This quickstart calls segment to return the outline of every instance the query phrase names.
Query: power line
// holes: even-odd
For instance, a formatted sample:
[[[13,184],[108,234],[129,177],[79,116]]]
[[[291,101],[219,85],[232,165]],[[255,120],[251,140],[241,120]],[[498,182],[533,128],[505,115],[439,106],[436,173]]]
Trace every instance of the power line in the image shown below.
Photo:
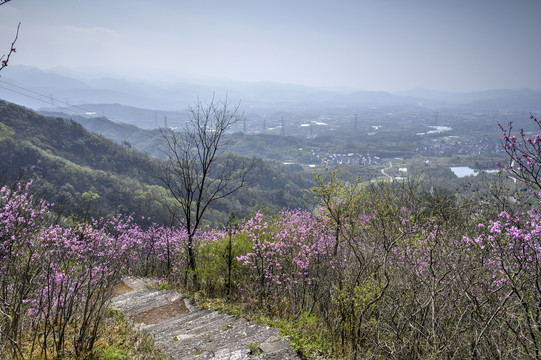
[[[46,98],[48,98],[48,96],[42,94],[32,90],[24,88],[24,87],[19,86],[15,84],[10,83],[4,80],[0,79],[0,82],[4,83],[17,88],[24,90],[37,95],[42,96]]]
[[[45,103],[50,105],[51,96],[43,94],[27,88],[8,82],[4,80],[0,79],[0,82],[42,97],[48,100],[41,99],[31,95],[29,95],[19,91],[1,86],[0,87],[1,88],[23,96]],[[54,100],[58,103],[64,104],[66,106],[58,106],[56,107],[73,113],[84,115],[90,115],[87,113],[93,113],[99,116],[106,118],[112,121],[119,121],[106,116],[101,112],[92,111],[88,109],[76,105],[72,105],[67,102],[56,99]],[[131,117],[124,119],[133,119]],[[118,119],[120,117],[114,117]]]
[[[88,113],[93,113],[97,116],[100,116],[116,122],[128,122],[135,120],[148,120],[152,118],[149,116],[133,116],[131,115],[127,117],[119,116],[105,116],[102,103],[102,111],[93,111],[77,105],[73,105],[67,102],[61,101],[63,100],[54,99],[54,101],[65,106],[56,106],[56,107],[76,114],[89,115]],[[43,98],[39,98],[7,87],[0,86],[3,89],[49,105],[51,105],[51,95],[46,95],[38,92],[6,81],[0,78],[0,82],[32,94],[33,94]]]
[[[44,100],[24,93],[19,91],[1,86],[0,87],[1,88],[26,97],[45,103],[49,105],[50,103],[50,96],[45,95],[35,91],[23,87],[15,84],[10,83],[1,79],[0,78],[0,82],[28,92],[42,97],[49,100]],[[80,113],[84,115],[87,113],[92,112],[87,109],[78,106],[72,105],[63,101],[59,100],[54,100],[57,102],[68,106],[58,106],[59,108],[77,113],[76,109],[81,111]],[[101,114],[97,115],[105,116]]]
[[[23,96],[48,104],[50,104],[50,102],[24,93],[8,88],[0,85],[0,88],[4,89]],[[79,109],[83,110],[83,112],[79,112],[74,110],[75,109],[70,109],[67,107],[57,106],[58,108],[73,112],[74,113],[78,113],[84,115],[85,115],[90,111],[80,108]],[[58,101],[56,102],[60,102],[62,101]]]
[[[49,104],[49,102],[38,98],[36,97],[31,96],[27,94],[25,94],[21,92],[1,86],[0,87],[1,88],[10,91],[14,93],[22,95],[35,100],[43,102]]]

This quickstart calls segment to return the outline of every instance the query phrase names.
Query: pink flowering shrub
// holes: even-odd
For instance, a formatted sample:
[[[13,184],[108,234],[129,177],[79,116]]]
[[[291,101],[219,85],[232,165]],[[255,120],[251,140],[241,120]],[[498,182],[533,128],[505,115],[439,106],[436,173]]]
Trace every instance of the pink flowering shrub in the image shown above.
[[[500,343],[496,345],[503,351],[510,351],[522,358],[539,358],[541,354],[541,236],[541,213],[535,209],[528,213],[517,214],[501,213],[498,219],[479,225],[482,234],[476,237],[463,237],[467,253],[477,254],[477,258],[471,260],[479,262],[479,266],[483,268],[482,276],[477,279],[478,287],[473,295],[476,304],[492,304],[490,311],[487,311],[483,319],[487,332],[492,335],[497,331]]]
[[[328,276],[343,266],[343,259],[340,255],[330,256],[335,247],[333,229],[329,224],[328,220],[314,216],[305,211],[295,210],[285,210],[277,217],[265,221],[260,213],[246,223],[241,231],[249,240],[252,247],[247,253],[236,258],[245,268],[245,276],[240,286],[246,291],[268,304],[273,304],[282,309],[290,308],[294,313],[313,306],[319,291],[325,288],[324,284],[328,280]]]
[[[0,352],[10,353],[16,356],[19,352],[17,345],[17,340],[22,330],[23,319],[29,306],[27,302],[34,289],[34,278],[40,273],[39,260],[42,255],[38,238],[42,230],[41,219],[46,212],[48,205],[29,196],[27,192],[30,183],[25,187],[19,184],[17,189],[11,190],[4,186],[0,191]]]
[[[541,135],[539,134],[528,136],[524,129],[520,129],[518,136],[513,135],[513,123],[509,122],[506,128],[499,124],[502,134],[502,141],[503,149],[508,156],[506,165],[498,163],[498,166],[510,173],[514,177],[521,180],[526,184],[534,187],[538,190],[541,190]],[[530,119],[537,125],[537,130],[541,130],[541,122],[531,114]]]
[[[316,318],[317,328],[313,328],[313,319],[306,324],[308,336],[338,344],[332,355],[358,359],[376,355],[391,358],[420,358],[433,357],[458,358],[482,357],[489,358],[535,358],[539,349],[539,266],[539,214],[534,211],[527,215],[510,216],[504,213],[499,219],[478,226],[470,213],[444,199],[440,208],[427,209],[423,192],[403,194],[404,188],[388,185],[378,185],[357,196],[341,215],[339,237],[336,230],[337,220],[323,212],[317,216],[303,211],[286,210],[277,216],[267,217],[258,213],[237,229],[233,237],[237,243],[236,258],[239,265],[234,272],[235,293],[253,298],[272,314],[288,317],[296,322]],[[226,231],[206,234],[207,238],[198,256],[203,267],[222,264],[200,279],[211,279],[223,285],[225,269],[224,245],[228,235]]]
[[[86,224],[80,224],[71,228],[51,227],[44,229],[37,239],[41,247],[40,270],[34,279],[35,290],[27,299],[27,311],[30,316],[35,333],[34,340],[41,342],[47,341],[53,344],[53,353],[63,354],[66,341],[65,332],[68,327],[77,330],[75,338],[71,339],[76,356],[80,356],[91,350],[96,339],[99,327],[107,302],[111,295],[113,285],[117,283],[121,274],[125,271],[127,260],[130,255],[130,245],[120,244],[118,237],[110,236],[103,229],[98,229]],[[42,345],[41,353],[47,353],[47,348]]]
[[[129,216],[76,224],[68,228],[48,224],[48,205],[28,195],[29,184],[24,188],[21,184],[13,191],[4,186],[0,192],[0,353],[9,354],[10,358],[33,357],[61,357],[67,355],[66,350],[78,358],[91,351],[97,338],[100,325],[114,285],[118,283],[122,274],[134,270],[151,273],[170,261],[168,251],[174,254],[176,250],[174,240],[168,248],[171,231],[155,226],[144,232]],[[23,341],[31,344],[30,349],[23,353],[20,346]],[[70,350],[65,348],[70,343]]]

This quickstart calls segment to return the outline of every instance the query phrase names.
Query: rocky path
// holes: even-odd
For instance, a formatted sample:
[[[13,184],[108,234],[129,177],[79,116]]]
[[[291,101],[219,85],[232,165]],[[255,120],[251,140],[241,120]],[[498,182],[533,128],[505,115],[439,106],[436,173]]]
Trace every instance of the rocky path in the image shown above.
[[[158,348],[174,359],[228,359],[232,360],[257,359],[299,359],[296,353],[287,342],[278,335],[278,330],[265,325],[253,323],[241,318],[216,311],[202,310],[193,306],[177,292],[169,290],[161,290],[149,288],[150,280],[134,278],[123,278],[123,294],[117,296],[112,299],[112,307],[130,318],[136,327],[150,334]]]

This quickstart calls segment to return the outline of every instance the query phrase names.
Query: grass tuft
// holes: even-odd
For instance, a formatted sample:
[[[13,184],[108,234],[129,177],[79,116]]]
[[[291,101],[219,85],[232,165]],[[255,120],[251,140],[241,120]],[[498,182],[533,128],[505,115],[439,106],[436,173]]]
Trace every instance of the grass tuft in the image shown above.
[[[165,360],[169,360],[170,358],[157,349],[149,336],[139,331],[133,329],[125,316],[118,312],[111,310],[104,322],[103,329],[97,342],[94,353],[89,359],[94,360]]]

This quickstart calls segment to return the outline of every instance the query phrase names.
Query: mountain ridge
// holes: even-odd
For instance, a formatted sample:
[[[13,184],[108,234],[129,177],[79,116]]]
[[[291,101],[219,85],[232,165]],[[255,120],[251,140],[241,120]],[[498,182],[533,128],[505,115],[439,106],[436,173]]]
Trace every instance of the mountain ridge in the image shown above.
[[[233,104],[241,101],[246,108],[286,108],[294,106],[308,106],[314,108],[334,107],[347,105],[364,107],[379,106],[405,106],[443,107],[464,106],[474,109],[478,106],[484,109],[488,106],[493,106],[495,110],[520,109],[524,107],[537,111],[541,105],[541,91],[526,89],[515,90],[501,89],[462,93],[417,89],[399,92],[356,90],[341,91],[297,85],[276,83],[263,81],[259,82],[218,81],[205,83],[181,82],[166,84],[162,82],[155,82],[109,77],[86,78],[63,74],[58,71],[42,70],[30,67],[15,66],[4,69],[0,82],[0,98],[35,109],[51,103],[65,107],[71,104],[119,104],[163,111],[182,111],[197,98],[205,100],[215,95],[219,97],[227,96]],[[11,87],[9,83],[14,84],[20,88]]]

